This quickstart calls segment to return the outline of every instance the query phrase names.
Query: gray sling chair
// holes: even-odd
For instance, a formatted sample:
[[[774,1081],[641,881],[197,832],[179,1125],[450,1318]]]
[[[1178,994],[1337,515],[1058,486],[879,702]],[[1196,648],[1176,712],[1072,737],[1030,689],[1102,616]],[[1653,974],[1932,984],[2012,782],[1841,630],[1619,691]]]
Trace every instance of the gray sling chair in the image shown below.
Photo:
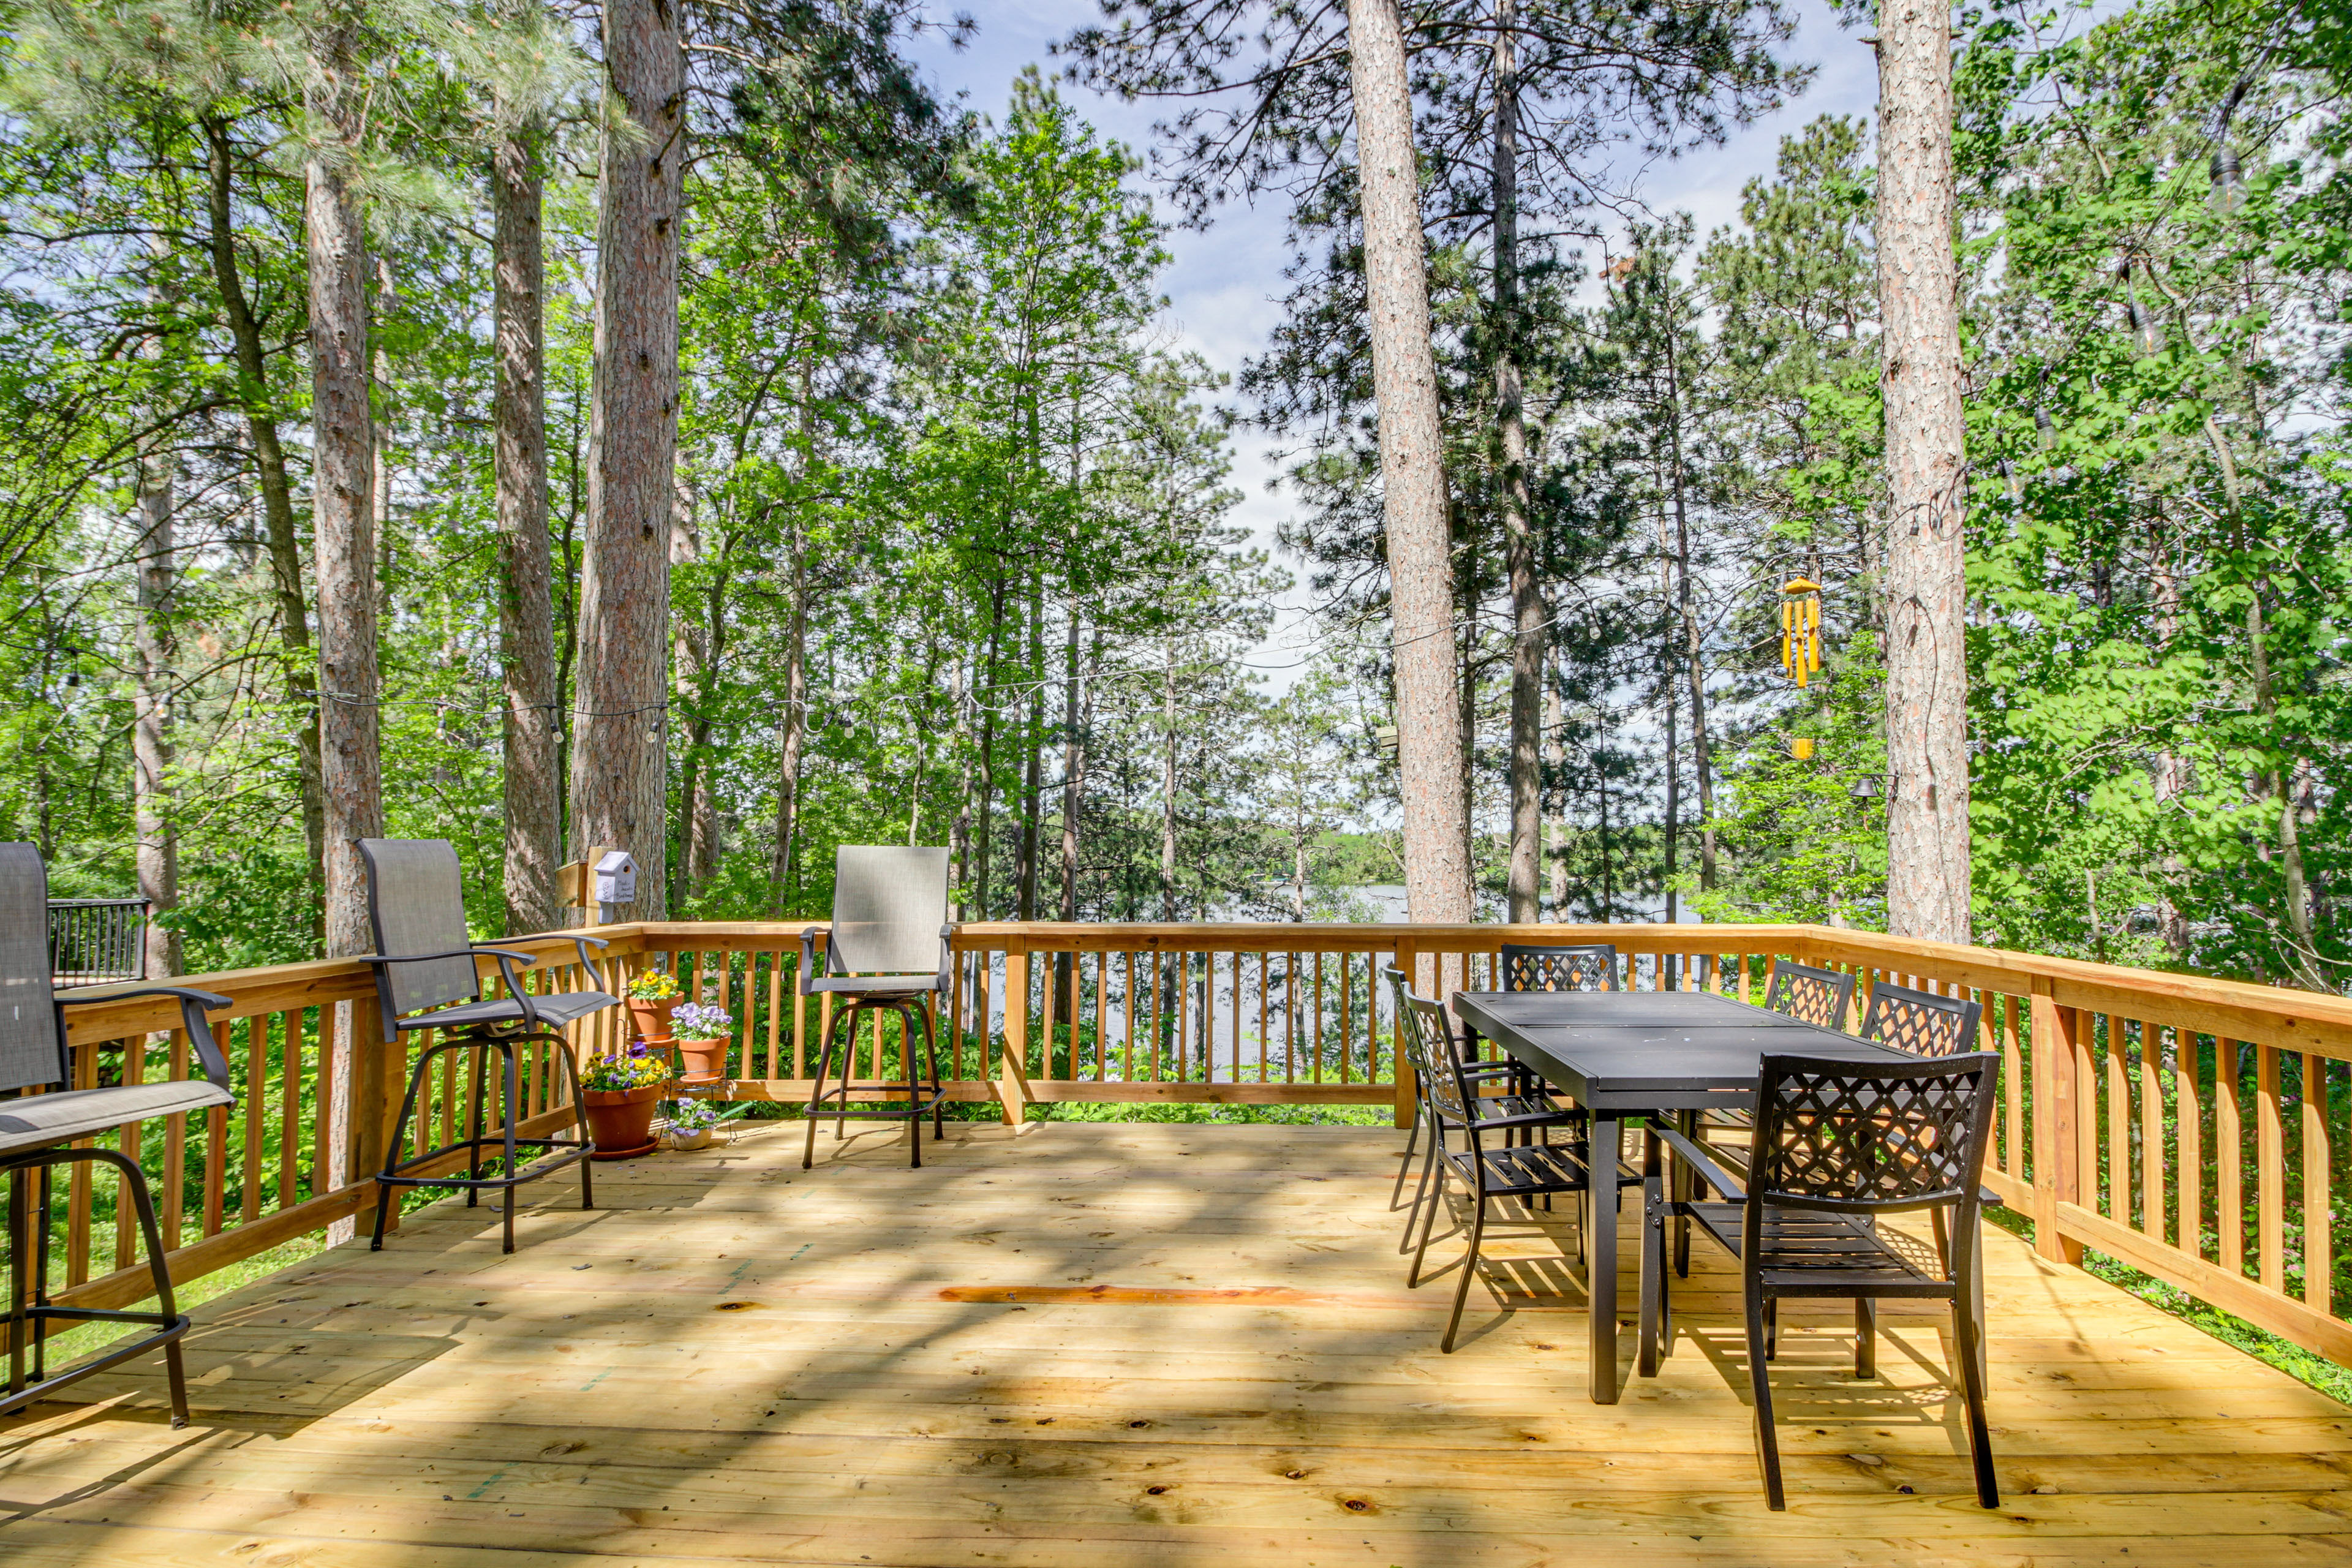
[[[943,1088],[938,1073],[933,1004],[948,987],[951,928],[946,921],[950,852],[945,847],[838,847],[832,921],[822,972],[815,952],[818,927],[803,931],[799,994],[834,996],[837,1003],[824,1034],[807,1111],[809,1124],[803,1168],[813,1166],[816,1121],[834,1119],[838,1140],[847,1119],[908,1120],[910,1126],[910,1167],[920,1168],[920,1120],[928,1110],[933,1120],[935,1141],[943,1135]],[[900,1018],[902,1080],[855,1084],[855,1025],[867,1013],[890,1013]],[[919,1022],[929,1077],[916,1080],[913,1041]],[[836,1037],[845,1037],[840,1081],[828,1090]],[[852,1102],[857,1093],[882,1094],[884,1101]],[[903,1089],[905,1105],[890,1104]]]
[[[464,1189],[470,1208],[485,1188],[503,1193],[503,1252],[514,1251],[514,1187],[576,1163],[581,1172],[582,1209],[593,1208],[592,1142],[586,1123],[577,1061],[562,1027],[618,1003],[617,997],[595,989],[531,995],[520,985],[515,967],[537,963],[534,955],[471,942],[467,929],[458,856],[446,840],[362,839],[359,846],[370,874],[369,910],[377,952],[366,956],[375,973],[383,1041],[394,1042],[413,1030],[437,1030],[441,1036],[417,1059],[386,1148],[371,1249],[381,1250],[394,1194],[404,1186]],[[501,1059],[504,1123],[496,1136],[485,1132],[486,1074],[478,1068],[466,1139],[401,1160],[408,1127],[436,1058],[448,1052],[494,1050]],[[571,1094],[576,1134],[573,1141],[517,1135],[520,1101],[516,1046],[546,1043]],[[459,1151],[469,1155],[467,1177],[410,1174],[418,1166]],[[508,995],[485,998],[477,957],[495,958]],[[589,948],[607,945],[599,939],[572,936],[584,973],[595,974]],[[496,1148],[503,1163],[499,1176],[482,1175],[484,1148]],[[517,1153],[525,1149],[551,1152],[520,1167]]]
[[[212,1033],[204,1010],[230,1006],[230,998],[190,987],[143,984],[56,990],[52,982],[45,867],[31,844],[0,844],[0,1089],[18,1092],[0,1104],[0,1169],[9,1175],[8,1230],[13,1289],[5,1324],[10,1342],[9,1376],[0,1415],[10,1413],[79,1379],[163,1347],[173,1428],[187,1425],[188,1408],[181,1344],[192,1319],[178,1312],[152,1198],[139,1163],[111,1149],[64,1145],[131,1121],[234,1104],[228,1066]],[[106,1310],[51,1305],[47,1291],[52,1168],[79,1162],[112,1166],[140,1226],[157,1298],[152,1311]],[[136,996],[175,997],[203,1078],[79,1089],[61,1089],[69,1078],[66,1007]],[[119,1342],[97,1356],[55,1376],[46,1375],[45,1341],[51,1324],[94,1321],[145,1325],[154,1331]],[[29,1214],[26,1201],[28,1176],[36,1190]],[[26,1383],[26,1341],[31,1341],[30,1384]]]

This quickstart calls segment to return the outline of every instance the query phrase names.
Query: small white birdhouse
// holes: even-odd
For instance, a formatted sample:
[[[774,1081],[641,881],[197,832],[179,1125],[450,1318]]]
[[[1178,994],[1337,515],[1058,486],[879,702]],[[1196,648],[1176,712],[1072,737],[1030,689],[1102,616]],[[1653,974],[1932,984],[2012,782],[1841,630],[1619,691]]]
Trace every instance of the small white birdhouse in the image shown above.
[[[600,903],[613,904],[630,903],[635,900],[637,870],[634,858],[625,850],[614,849],[599,858],[594,868],[596,900]]]

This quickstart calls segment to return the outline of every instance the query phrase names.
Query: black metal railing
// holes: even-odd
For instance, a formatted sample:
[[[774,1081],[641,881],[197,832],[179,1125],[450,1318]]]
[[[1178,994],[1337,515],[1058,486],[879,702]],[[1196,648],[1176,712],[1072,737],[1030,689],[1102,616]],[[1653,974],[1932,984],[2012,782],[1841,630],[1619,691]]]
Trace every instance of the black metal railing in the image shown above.
[[[48,934],[54,983],[61,987],[145,979],[145,930],[150,904],[145,899],[128,899],[50,900],[47,907]]]

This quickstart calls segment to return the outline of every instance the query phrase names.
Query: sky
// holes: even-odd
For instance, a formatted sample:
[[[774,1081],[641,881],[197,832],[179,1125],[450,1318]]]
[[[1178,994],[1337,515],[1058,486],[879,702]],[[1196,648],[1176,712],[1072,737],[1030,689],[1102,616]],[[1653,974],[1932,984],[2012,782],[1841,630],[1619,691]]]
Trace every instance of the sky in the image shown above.
[[[1800,26],[1786,57],[1817,68],[1811,89],[1770,116],[1730,134],[1723,145],[1650,167],[1637,193],[1655,212],[1689,211],[1701,234],[1737,222],[1741,188],[1750,179],[1772,172],[1780,140],[1822,114],[1872,115],[1875,108],[1875,67],[1871,49],[1817,0],[1796,0]],[[1229,202],[1207,231],[1178,230],[1167,237],[1173,261],[1160,281],[1170,302],[1164,326],[1174,348],[1192,348],[1219,370],[1236,375],[1246,359],[1263,351],[1280,318],[1279,298],[1285,288],[1284,204],[1276,197],[1253,207]],[[1054,72],[1050,45],[1098,15],[1091,0],[981,0],[970,7],[979,27],[966,49],[954,50],[937,34],[919,38],[909,51],[946,95],[961,94],[971,108],[1001,120],[1014,78],[1028,64]],[[1234,482],[1245,496],[1234,520],[1269,550],[1292,502],[1268,485],[1279,476],[1271,438],[1247,428],[1236,432]],[[1131,104],[1065,82],[1059,89],[1101,133],[1145,153],[1166,106],[1146,101]],[[1269,684],[1276,691],[1289,684],[1283,670],[1308,633],[1303,622],[1307,601],[1303,586],[1288,595],[1265,648],[1251,661],[1270,667]]]

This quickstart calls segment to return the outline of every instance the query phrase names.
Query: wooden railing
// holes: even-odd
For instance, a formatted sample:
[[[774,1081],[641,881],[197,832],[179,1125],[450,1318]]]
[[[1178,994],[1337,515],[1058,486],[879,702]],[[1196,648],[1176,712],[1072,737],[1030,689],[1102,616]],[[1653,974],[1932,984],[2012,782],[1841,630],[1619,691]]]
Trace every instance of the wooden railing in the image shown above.
[[[2352,1363],[2352,1328],[2339,1313],[2332,1202],[2352,1126],[2352,1001],[2235,983],[1811,926],[1490,926],[974,923],[957,931],[951,987],[940,1010],[940,1067],[953,1100],[988,1103],[1016,1124],[1039,1101],[1079,1100],[1383,1105],[1406,1118],[1412,1087],[1399,1080],[1381,967],[1400,963],[1424,993],[1489,984],[1501,942],[1614,942],[1627,984],[1757,996],[1776,954],[1982,1000],[1984,1046],[2002,1055],[2001,1101],[1987,1181],[2011,1208],[2031,1218],[2043,1256],[2075,1262],[2087,1246],[2346,1363]],[[378,1043],[373,983],[363,964],[329,962],[192,977],[235,1001],[215,1021],[237,1078],[237,1106],[124,1128],[109,1138],[152,1171],[174,1279],[190,1279],[368,1209],[415,1042]],[[674,969],[688,994],[723,1003],[734,1017],[726,1099],[800,1103],[809,1094],[831,1005],[797,995],[801,923],[668,922],[605,926],[596,983],[614,991],[649,966]],[[188,1053],[169,1005],[133,1001],[73,1009],[75,1084],[185,1075]],[[68,1190],[58,1289],[71,1302],[119,1306],[144,1293],[126,1215],[111,1217],[84,1173]],[[414,1148],[447,1141],[469,1093],[468,1067],[449,1058],[416,1122]],[[569,1120],[548,1062],[530,1062],[518,1111],[536,1130]],[[903,1077],[903,1043],[878,1024],[853,1044],[860,1079]],[[509,943],[544,955],[533,988],[567,989],[583,983],[570,944],[552,935]],[[582,1025],[575,1043],[593,1055],[624,1042],[618,1014]]]

